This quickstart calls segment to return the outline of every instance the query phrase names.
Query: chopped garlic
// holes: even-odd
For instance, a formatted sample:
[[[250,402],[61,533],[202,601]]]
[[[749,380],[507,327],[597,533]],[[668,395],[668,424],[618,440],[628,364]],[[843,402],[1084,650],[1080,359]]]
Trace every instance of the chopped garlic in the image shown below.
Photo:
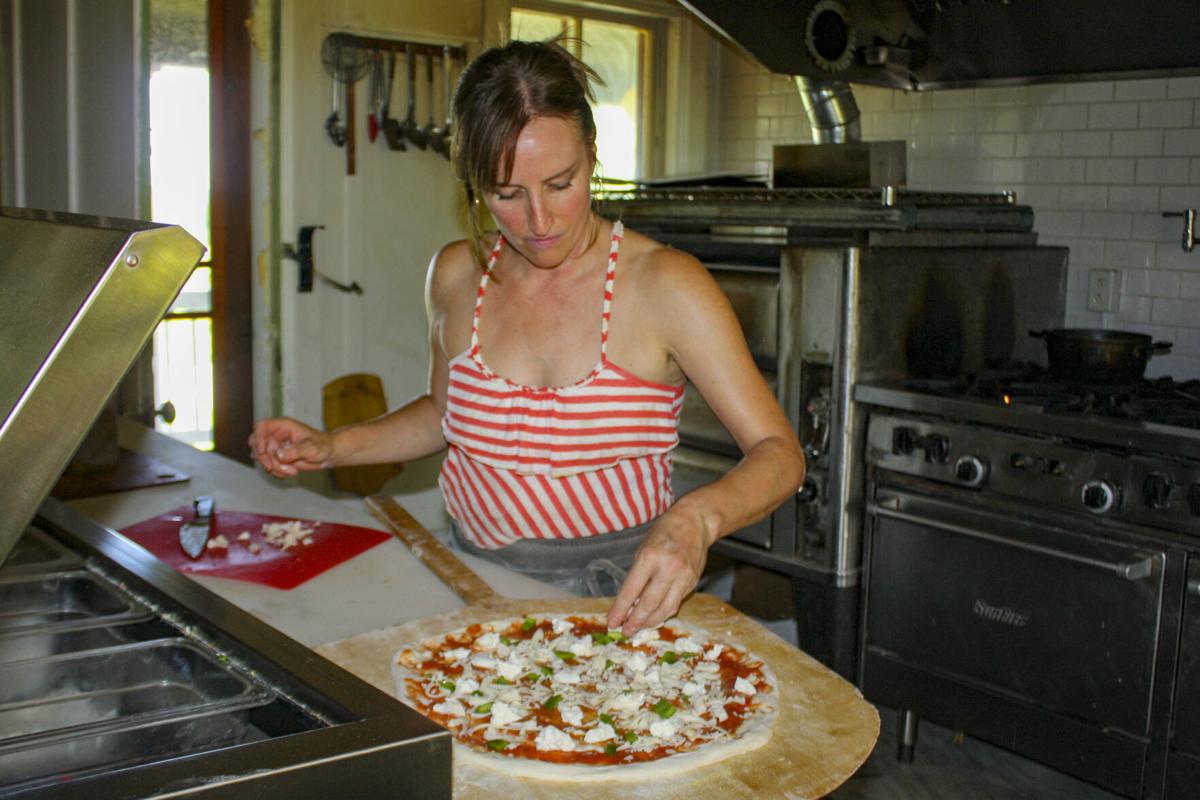
[[[223,535],[218,534],[218,535],[209,539],[206,544],[206,548],[210,550],[227,549],[229,545],[228,539]]]
[[[238,541],[247,542],[251,540],[252,536],[249,531],[243,531],[236,537]]]

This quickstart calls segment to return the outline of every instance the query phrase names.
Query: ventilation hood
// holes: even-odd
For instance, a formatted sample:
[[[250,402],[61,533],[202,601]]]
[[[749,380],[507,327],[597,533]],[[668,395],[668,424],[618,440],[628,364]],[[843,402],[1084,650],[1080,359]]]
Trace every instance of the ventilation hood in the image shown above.
[[[707,25],[742,48],[773,72],[819,79],[917,90],[1074,80],[1159,77],[1200,74],[1200,20],[1196,0],[1156,0],[1147,4],[1124,0],[798,0],[680,0]]]
[[[133,363],[204,252],[204,247],[180,227],[118,219],[0,207],[0,477],[0,562],[4,561],[130,365]]]

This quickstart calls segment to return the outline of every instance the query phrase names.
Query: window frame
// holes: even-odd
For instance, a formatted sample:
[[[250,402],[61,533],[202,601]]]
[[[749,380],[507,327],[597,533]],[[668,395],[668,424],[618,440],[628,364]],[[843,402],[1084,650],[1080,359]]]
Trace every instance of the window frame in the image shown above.
[[[583,19],[634,26],[647,31],[647,44],[641,58],[639,125],[639,147],[636,156],[639,180],[662,174],[665,161],[665,122],[666,118],[668,33],[671,17],[679,14],[672,6],[641,2],[629,5],[605,4],[564,0],[512,0],[507,15],[511,33],[512,12],[525,10],[570,18],[573,30],[569,35],[580,39]],[[576,43],[575,55],[581,55]]]

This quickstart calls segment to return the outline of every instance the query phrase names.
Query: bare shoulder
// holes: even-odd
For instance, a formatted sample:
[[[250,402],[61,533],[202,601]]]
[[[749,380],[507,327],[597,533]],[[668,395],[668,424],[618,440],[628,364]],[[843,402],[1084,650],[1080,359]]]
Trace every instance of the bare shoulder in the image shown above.
[[[445,245],[436,252],[430,261],[427,277],[427,297],[431,308],[444,310],[472,292],[480,277],[480,270],[468,241],[458,240]]]
[[[687,307],[694,308],[697,303],[724,303],[725,296],[709,272],[694,256],[661,243],[640,233],[627,229],[621,245],[618,285],[623,281],[631,286],[638,304],[663,309]]]

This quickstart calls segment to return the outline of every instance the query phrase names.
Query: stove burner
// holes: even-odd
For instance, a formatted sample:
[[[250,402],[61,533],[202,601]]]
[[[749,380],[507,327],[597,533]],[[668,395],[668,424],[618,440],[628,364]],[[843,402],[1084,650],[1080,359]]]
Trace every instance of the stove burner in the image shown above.
[[[1168,377],[1117,383],[1084,383],[1064,381],[1051,375],[1042,367],[1031,364],[1016,364],[957,378],[939,379],[913,379],[905,382],[905,389],[945,397],[977,398],[996,401],[1008,406],[1040,409],[1048,413],[1079,413],[1200,430],[1200,379],[1180,382]]]

